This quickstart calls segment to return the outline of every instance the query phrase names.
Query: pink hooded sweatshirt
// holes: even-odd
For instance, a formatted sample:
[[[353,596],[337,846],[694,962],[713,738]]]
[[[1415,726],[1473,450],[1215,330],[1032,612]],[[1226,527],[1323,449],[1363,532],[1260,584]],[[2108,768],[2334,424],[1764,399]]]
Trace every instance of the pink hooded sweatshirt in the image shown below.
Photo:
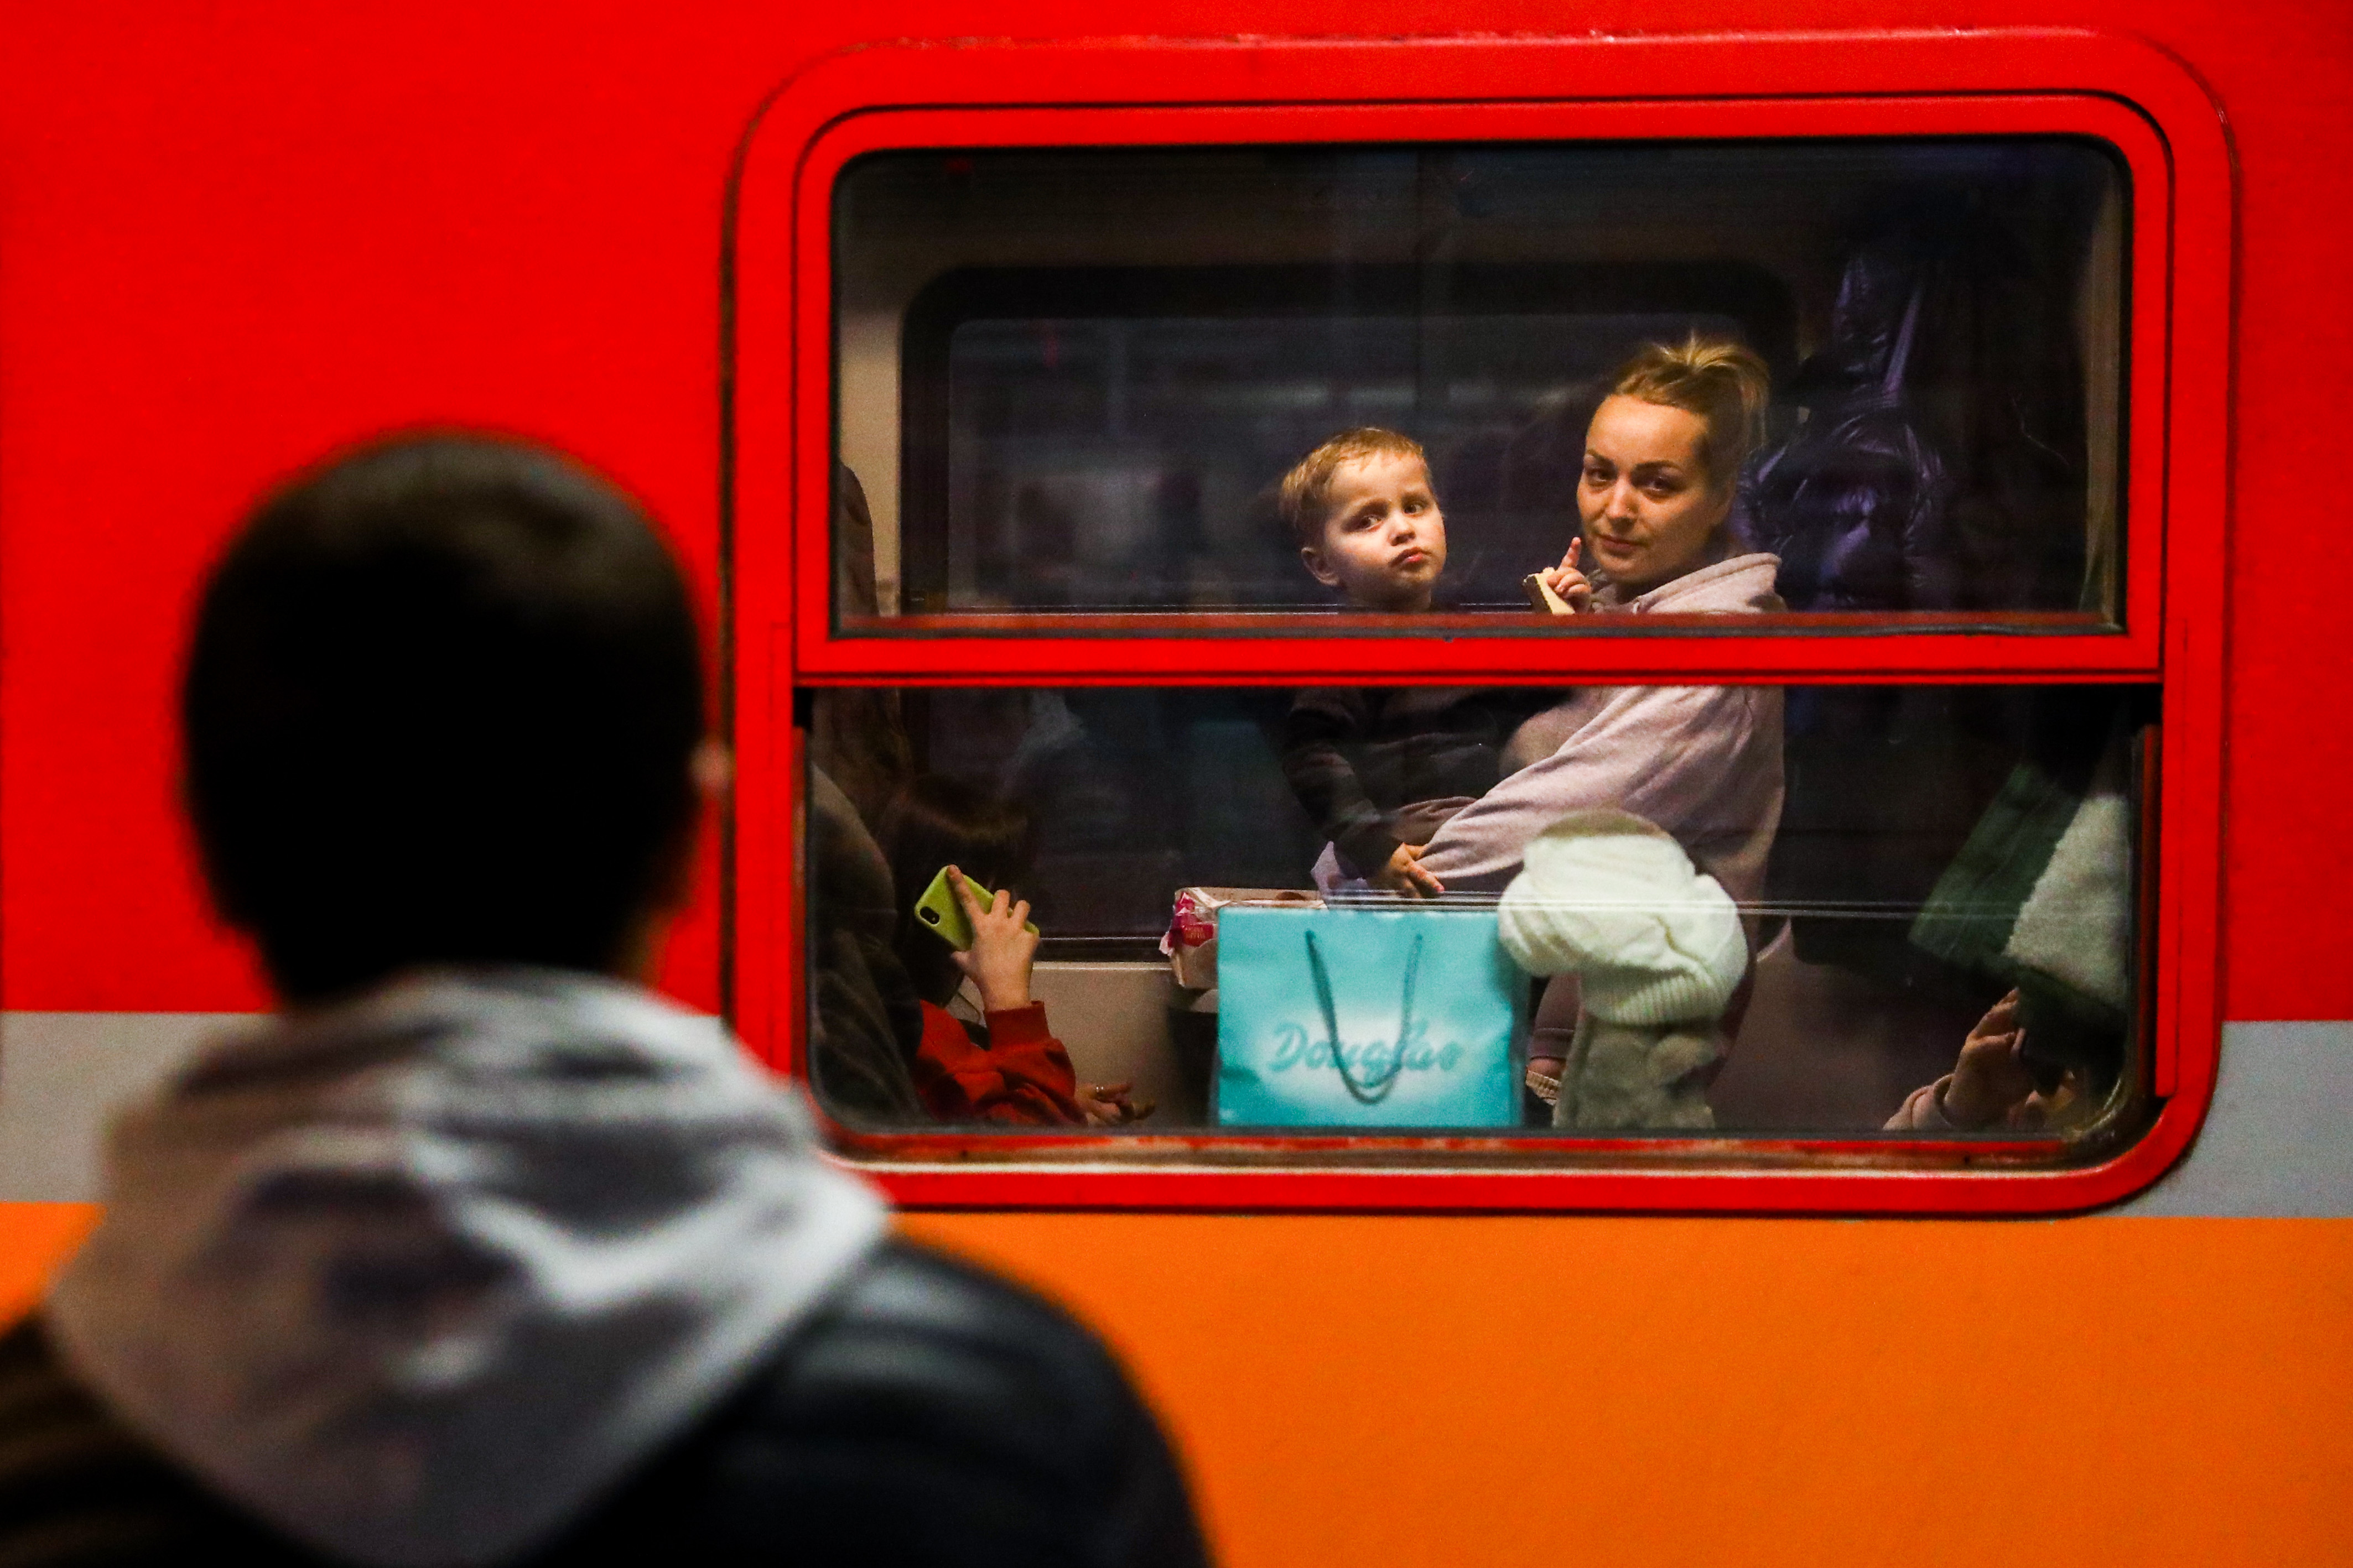
[[[1525,845],[1568,811],[1613,806],[1654,823],[1680,843],[1696,865],[1745,907],[1758,900],[1783,799],[1782,692],[1777,686],[1607,686],[1585,689],[1522,724],[1508,744],[1505,763],[1516,770],[1448,820],[1430,841],[1421,861],[1451,891],[1500,891],[1518,871]],[[1736,555],[1675,579],[1621,605],[1597,598],[1597,614],[1767,614],[1785,607],[1773,591],[1779,560],[1769,553]]]

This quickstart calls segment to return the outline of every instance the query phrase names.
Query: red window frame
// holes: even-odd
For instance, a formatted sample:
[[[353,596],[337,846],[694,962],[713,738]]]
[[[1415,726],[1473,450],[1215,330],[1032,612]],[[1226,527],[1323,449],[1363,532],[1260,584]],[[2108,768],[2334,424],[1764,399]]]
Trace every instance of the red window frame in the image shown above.
[[[2034,1167],[2059,1145],[1741,1138],[1694,1154],[1690,1140],[1430,1139],[1425,1165],[1394,1164],[1399,1140],[1164,1135],[1094,1163],[1021,1158],[1037,1144],[959,1131],[837,1134],[837,1146],[904,1203],[940,1206],[2038,1213],[2094,1207],[2147,1186],[2188,1147],[2211,1096],[2217,1051],[2223,605],[2211,577],[2225,525],[2232,207],[2230,155],[2214,105],[2171,58],[2132,40],[2084,32],[1244,43],[1145,41],[869,49],[820,61],[772,98],[745,142],[731,202],[726,642],[738,775],[733,840],[729,998],[736,1028],[772,1064],[798,1073],[806,1047],[796,689],[838,685],[1236,684],[1517,679],[1753,682],[2088,681],[2160,683],[2163,696],[2150,828],[2157,872],[2143,970],[2149,991],[2147,1074],[2160,1108],[2144,1136],[2098,1164]],[[838,629],[830,609],[834,179],[854,157],[891,149],[1973,135],[2066,133],[2106,142],[2128,168],[2132,186],[2123,491],[2128,529],[2121,630],[1875,629],[1865,637],[1802,622],[1738,635],[1422,636],[1372,627],[1335,636],[1172,634],[1155,619],[916,620],[889,636]],[[1446,1151],[1525,1146],[1530,1165],[1445,1164]],[[1245,1144],[1262,1163],[1208,1163],[1204,1152]],[[1345,1163],[1358,1145],[1391,1158],[1381,1169]]]

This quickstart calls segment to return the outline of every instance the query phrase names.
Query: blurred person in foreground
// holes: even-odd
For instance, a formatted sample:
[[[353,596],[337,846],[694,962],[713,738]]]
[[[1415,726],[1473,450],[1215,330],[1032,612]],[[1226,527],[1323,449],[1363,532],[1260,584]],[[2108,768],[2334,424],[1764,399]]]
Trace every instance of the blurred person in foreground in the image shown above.
[[[882,1200],[820,1156],[800,1094],[768,1079],[721,1028],[639,986],[659,918],[681,898],[700,800],[720,787],[725,763],[705,737],[700,645],[680,572],[632,504],[571,462],[517,443],[451,437],[394,440],[315,471],[265,503],[205,588],[184,687],[187,805],[219,910],[254,942],[285,1010],[251,1032],[216,1043],[112,1131],[105,1219],[34,1320],[0,1340],[0,1561],[23,1563],[474,1563],[1195,1564],[1204,1557],[1182,1481],[1155,1422],[1103,1349],[1053,1307],[978,1271],[892,1237]]]

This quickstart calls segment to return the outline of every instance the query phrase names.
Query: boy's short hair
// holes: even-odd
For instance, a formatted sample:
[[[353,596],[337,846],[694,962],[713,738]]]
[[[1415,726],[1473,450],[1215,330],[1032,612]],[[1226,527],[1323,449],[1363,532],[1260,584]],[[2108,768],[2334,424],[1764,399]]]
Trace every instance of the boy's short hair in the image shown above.
[[[1034,819],[1020,805],[944,773],[920,773],[904,782],[882,809],[874,832],[896,883],[901,915],[912,925],[914,903],[943,868],[953,863],[973,881],[997,890],[1025,876],[1037,847]]]
[[[631,500],[569,459],[516,441],[442,436],[394,439],[312,470],[265,501],[218,563],[202,595],[183,692],[187,802],[214,893],[226,917],[255,937],[273,981],[290,1000],[326,999],[419,964],[483,963],[601,969],[615,965],[680,867],[695,810],[691,759],[703,731],[702,667],[694,620],[680,570]]]
[[[1422,446],[1409,437],[1384,428],[1366,426],[1344,431],[1323,442],[1288,472],[1278,491],[1280,510],[1300,549],[1320,548],[1328,517],[1329,493],[1334,479],[1343,465],[1378,457],[1409,458],[1428,463]]]

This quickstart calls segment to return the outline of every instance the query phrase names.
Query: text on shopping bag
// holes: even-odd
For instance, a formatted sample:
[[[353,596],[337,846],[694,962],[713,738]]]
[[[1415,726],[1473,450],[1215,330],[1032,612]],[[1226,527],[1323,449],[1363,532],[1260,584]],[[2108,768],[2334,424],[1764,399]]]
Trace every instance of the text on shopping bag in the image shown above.
[[[1526,981],[1500,948],[1493,910],[1386,906],[1317,910],[1234,906],[1223,912],[1220,942],[1218,1119],[1222,1125],[1494,1127],[1517,1121],[1517,1060],[1525,1012]]]

